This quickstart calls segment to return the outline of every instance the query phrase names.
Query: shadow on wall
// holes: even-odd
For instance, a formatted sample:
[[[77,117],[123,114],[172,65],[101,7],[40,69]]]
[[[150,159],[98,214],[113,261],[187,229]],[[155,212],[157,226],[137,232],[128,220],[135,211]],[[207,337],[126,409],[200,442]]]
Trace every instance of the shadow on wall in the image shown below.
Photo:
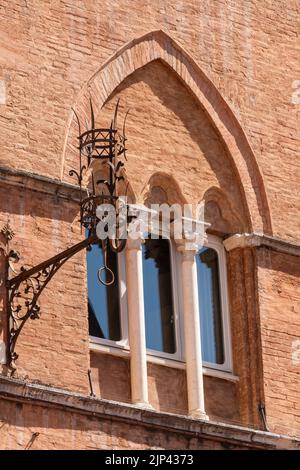
[[[141,177],[151,176],[151,171],[154,166],[167,167],[159,171],[167,173],[169,168],[182,187],[185,198],[186,188],[191,192],[200,191],[199,181],[205,192],[211,184],[217,184],[236,205],[236,212],[241,213],[245,230],[249,229],[250,223],[247,214],[245,197],[239,187],[239,179],[235,168],[227,154],[223,144],[206,114],[193,95],[181,82],[174,71],[161,60],[155,60],[142,67],[126,78],[114,91],[105,104],[103,111],[105,115],[119,96],[132,111],[129,117],[127,126],[129,135],[129,159],[131,151],[145,161],[145,172]],[[140,146],[139,153],[133,145],[136,140]],[[143,96],[138,99],[143,91]]]
[[[261,231],[268,234],[272,233],[270,212],[262,175],[253,152],[246,136],[237,118],[209,77],[202,71],[192,57],[168,34],[161,30],[154,30],[125,44],[98,69],[81,91],[74,105],[75,109],[79,111],[83,124],[89,113],[89,100],[91,95],[96,107],[100,110],[104,104],[120,85],[124,84],[128,78],[132,79],[133,73],[137,73],[145,66],[160,60],[176,73],[177,83],[181,81],[184,85],[195,98],[195,102],[200,103],[220,140],[229,160],[236,170],[237,180],[242,195],[243,201],[247,201],[246,209],[248,222],[252,230]],[[65,144],[62,158],[61,175],[68,179],[68,171],[74,158],[75,140],[77,133],[77,126],[71,112],[67,126]],[[159,91],[165,88],[168,82],[163,82]],[[137,102],[143,107],[143,102],[140,97]],[[193,129],[189,130],[193,136]],[[140,122],[136,129],[141,127]],[[143,100],[146,95],[142,94]]]

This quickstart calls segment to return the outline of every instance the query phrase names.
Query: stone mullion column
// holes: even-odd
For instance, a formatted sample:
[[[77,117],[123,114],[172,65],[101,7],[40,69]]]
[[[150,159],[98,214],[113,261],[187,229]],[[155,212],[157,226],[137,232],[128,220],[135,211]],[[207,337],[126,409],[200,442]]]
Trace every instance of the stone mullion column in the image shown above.
[[[127,288],[128,310],[129,338],[130,349],[131,389],[132,402],[137,405],[149,408],[148,393],[147,367],[146,350],[145,326],[144,309],[143,281],[142,262],[142,245],[143,241],[142,234],[136,239],[128,238],[126,250],[126,274]]]
[[[185,347],[186,372],[187,378],[188,406],[189,414],[194,417],[202,418],[203,419],[209,419],[205,412],[203,374],[201,346],[200,321],[199,313],[198,294],[197,269],[195,256],[198,248],[197,244],[191,247],[191,243],[184,242],[178,245],[178,250],[181,254],[181,270],[182,286],[183,308],[184,331]]]

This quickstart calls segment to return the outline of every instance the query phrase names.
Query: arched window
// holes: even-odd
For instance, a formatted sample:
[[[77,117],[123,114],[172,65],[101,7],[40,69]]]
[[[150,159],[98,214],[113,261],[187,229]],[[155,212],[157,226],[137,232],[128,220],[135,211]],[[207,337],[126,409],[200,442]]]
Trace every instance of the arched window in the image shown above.
[[[145,234],[145,241],[141,245],[143,296],[146,344],[147,354],[160,363],[170,360],[185,362],[184,343],[184,326],[185,316],[182,292],[181,269],[182,252],[177,250],[174,243],[159,231],[154,234]],[[209,234],[204,245],[195,256],[197,275],[202,357],[204,367],[226,371],[232,371],[230,330],[227,293],[226,260],[222,240]],[[115,274],[115,282],[109,286],[105,286],[98,281],[98,270],[104,264],[102,249],[97,245],[93,245],[91,251],[87,252],[88,295],[89,327],[91,342],[96,349],[121,355],[120,348],[129,351],[125,265],[125,253],[116,254],[108,250],[107,264]]]
[[[203,247],[197,255],[197,262],[199,297],[199,303],[201,331],[202,357],[204,361],[213,363],[222,364],[224,363],[223,328],[222,323],[220,295],[218,254],[214,249],[207,247]]]
[[[196,255],[198,287],[199,307],[201,336],[202,356],[203,362],[208,365],[226,369],[231,369],[230,337],[227,300],[226,269],[224,251],[221,241],[215,237],[209,236],[207,246],[202,247]]]
[[[175,325],[175,321],[171,259],[171,252],[170,241],[161,237],[154,239],[150,238],[146,239],[142,249],[143,261],[144,308],[145,312],[146,344],[148,349],[165,353],[172,354],[176,353]]]
[[[90,336],[107,340],[116,341],[120,341],[122,336],[121,331],[120,301],[119,288],[118,262],[117,255],[108,249],[107,258],[107,265],[115,274],[115,281],[112,285],[106,286],[99,282],[98,275],[98,270],[104,263],[102,249],[97,245],[92,245],[91,251],[87,251],[87,267],[88,289],[88,302],[89,328]],[[106,279],[108,282],[110,279]]]

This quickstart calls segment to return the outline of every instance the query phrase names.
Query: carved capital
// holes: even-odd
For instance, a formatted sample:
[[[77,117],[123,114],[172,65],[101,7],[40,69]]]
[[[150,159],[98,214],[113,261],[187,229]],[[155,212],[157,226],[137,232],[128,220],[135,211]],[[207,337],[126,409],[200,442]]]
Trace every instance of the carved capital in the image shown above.
[[[182,261],[193,261],[195,256],[199,249],[199,245],[197,243],[193,243],[189,241],[187,241],[183,239],[184,240],[178,240],[176,241],[176,245],[178,252],[180,252],[182,256]]]
[[[205,242],[206,240],[206,230],[209,225],[203,221],[186,217],[182,217],[182,218],[174,220],[172,224],[172,234],[174,238],[176,243],[180,246],[184,243],[185,248],[181,247],[179,251],[186,250],[198,251]]]
[[[140,231],[135,231],[129,230],[126,246],[127,250],[137,250],[135,251],[141,250],[143,244],[145,240],[144,235],[144,233]]]
[[[182,253],[185,259],[191,259],[202,247],[207,240],[205,232],[201,233],[194,231],[195,232],[189,231],[184,231],[182,239],[175,239],[176,246],[178,251]]]

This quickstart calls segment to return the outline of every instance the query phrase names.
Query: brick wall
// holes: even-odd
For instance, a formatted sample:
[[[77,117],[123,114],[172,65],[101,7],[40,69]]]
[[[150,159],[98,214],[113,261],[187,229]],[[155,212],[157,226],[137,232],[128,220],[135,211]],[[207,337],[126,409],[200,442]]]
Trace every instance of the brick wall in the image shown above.
[[[266,403],[268,420],[272,429],[276,432],[281,432],[299,436],[300,428],[300,345],[299,341],[300,333],[299,304],[300,299],[299,278],[300,272],[297,258],[280,254],[273,253],[265,249],[259,252],[258,262],[261,320],[263,363]]]
[[[59,1],[42,4],[37,0],[29,2],[0,2],[1,51],[0,74],[6,82],[7,106],[1,105],[1,164],[10,165],[39,173],[59,177],[60,163],[70,109],[83,85],[117,49],[127,42],[152,30],[163,29],[188,51],[202,69],[216,85],[237,116],[250,142],[263,173],[273,219],[274,233],[283,238],[297,239],[297,209],[299,205],[295,167],[299,135],[299,106],[292,104],[292,83],[299,78],[298,58],[299,54],[299,2],[294,0],[263,3],[259,1],[248,2],[241,0],[236,2],[210,1],[166,2],[162,4],[158,0],[133,3],[126,0],[115,2],[103,1],[67,2]]]
[[[183,449],[187,450],[250,449],[298,449],[300,445],[299,439],[291,439],[285,436],[262,432],[212,421],[207,423],[185,417],[147,410],[142,410],[132,406],[88,397],[42,386],[0,377],[0,449],[100,449],[104,450],[135,449]]]
[[[37,320],[28,320],[18,340],[16,351],[19,355],[18,364],[18,375],[22,377],[29,375],[31,379],[80,391],[88,390],[87,371],[89,364],[87,328],[88,330],[86,298],[85,263],[85,253],[81,252],[66,263],[53,278],[40,297],[41,318]],[[78,207],[76,203],[66,201],[61,199],[56,202],[54,196],[2,184],[0,188],[0,218],[2,226],[7,222],[8,213],[16,234],[13,240],[13,246],[21,255],[21,263],[27,267],[31,267],[54,255],[82,239],[78,222]],[[5,314],[5,308],[2,312],[2,319]]]
[[[147,200],[148,182],[157,169],[173,177],[179,186],[180,197],[190,202],[197,202],[212,193],[230,222],[225,232],[266,230],[274,236],[296,242],[299,238],[299,178],[297,158],[299,151],[299,105],[292,101],[292,83],[299,78],[299,43],[300,5],[298,0],[267,2],[239,0],[234,2],[217,0],[197,1],[85,1],[70,2],[8,1],[2,0],[0,7],[0,78],[3,82],[0,106],[0,165],[53,178],[71,181],[67,173],[75,163],[74,145],[76,136],[72,119],[71,106],[86,107],[88,92],[87,81],[91,79],[93,98],[96,104],[106,102],[97,119],[99,123],[109,119],[117,97],[121,97],[121,113],[129,106],[131,111],[128,121],[128,178],[138,201]],[[236,413],[243,424],[262,427],[256,404],[265,401],[271,430],[294,434],[299,433],[299,363],[291,363],[292,343],[299,338],[297,310],[299,275],[295,258],[273,253],[235,250],[228,255],[229,279],[235,372],[238,376]],[[85,260],[82,252],[68,262],[51,282],[41,298],[42,318],[27,324],[18,343],[18,375],[29,379],[88,393],[87,369],[89,364],[86,300]],[[78,224],[78,205],[54,192],[45,194],[43,182],[37,188],[31,178],[16,182],[11,176],[0,178],[0,224],[4,225],[9,217],[16,234],[12,245],[21,252],[22,263],[33,265],[82,239]],[[102,67],[122,46],[126,52],[116,62],[113,76],[106,72],[106,83],[101,74]],[[165,31],[140,42],[135,55],[124,44],[155,30]],[[115,80],[116,89],[106,97],[104,90],[110,80]],[[135,59],[137,70],[131,75],[126,74]],[[5,310],[2,299],[0,328],[4,321]],[[59,444],[51,438],[45,445],[63,445],[63,437]],[[158,60],[147,64],[147,58],[153,54]],[[90,363],[97,374],[97,360]],[[128,367],[123,364],[123,374],[128,375]],[[10,445],[17,446],[14,436]],[[164,180],[167,191],[170,180]]]

